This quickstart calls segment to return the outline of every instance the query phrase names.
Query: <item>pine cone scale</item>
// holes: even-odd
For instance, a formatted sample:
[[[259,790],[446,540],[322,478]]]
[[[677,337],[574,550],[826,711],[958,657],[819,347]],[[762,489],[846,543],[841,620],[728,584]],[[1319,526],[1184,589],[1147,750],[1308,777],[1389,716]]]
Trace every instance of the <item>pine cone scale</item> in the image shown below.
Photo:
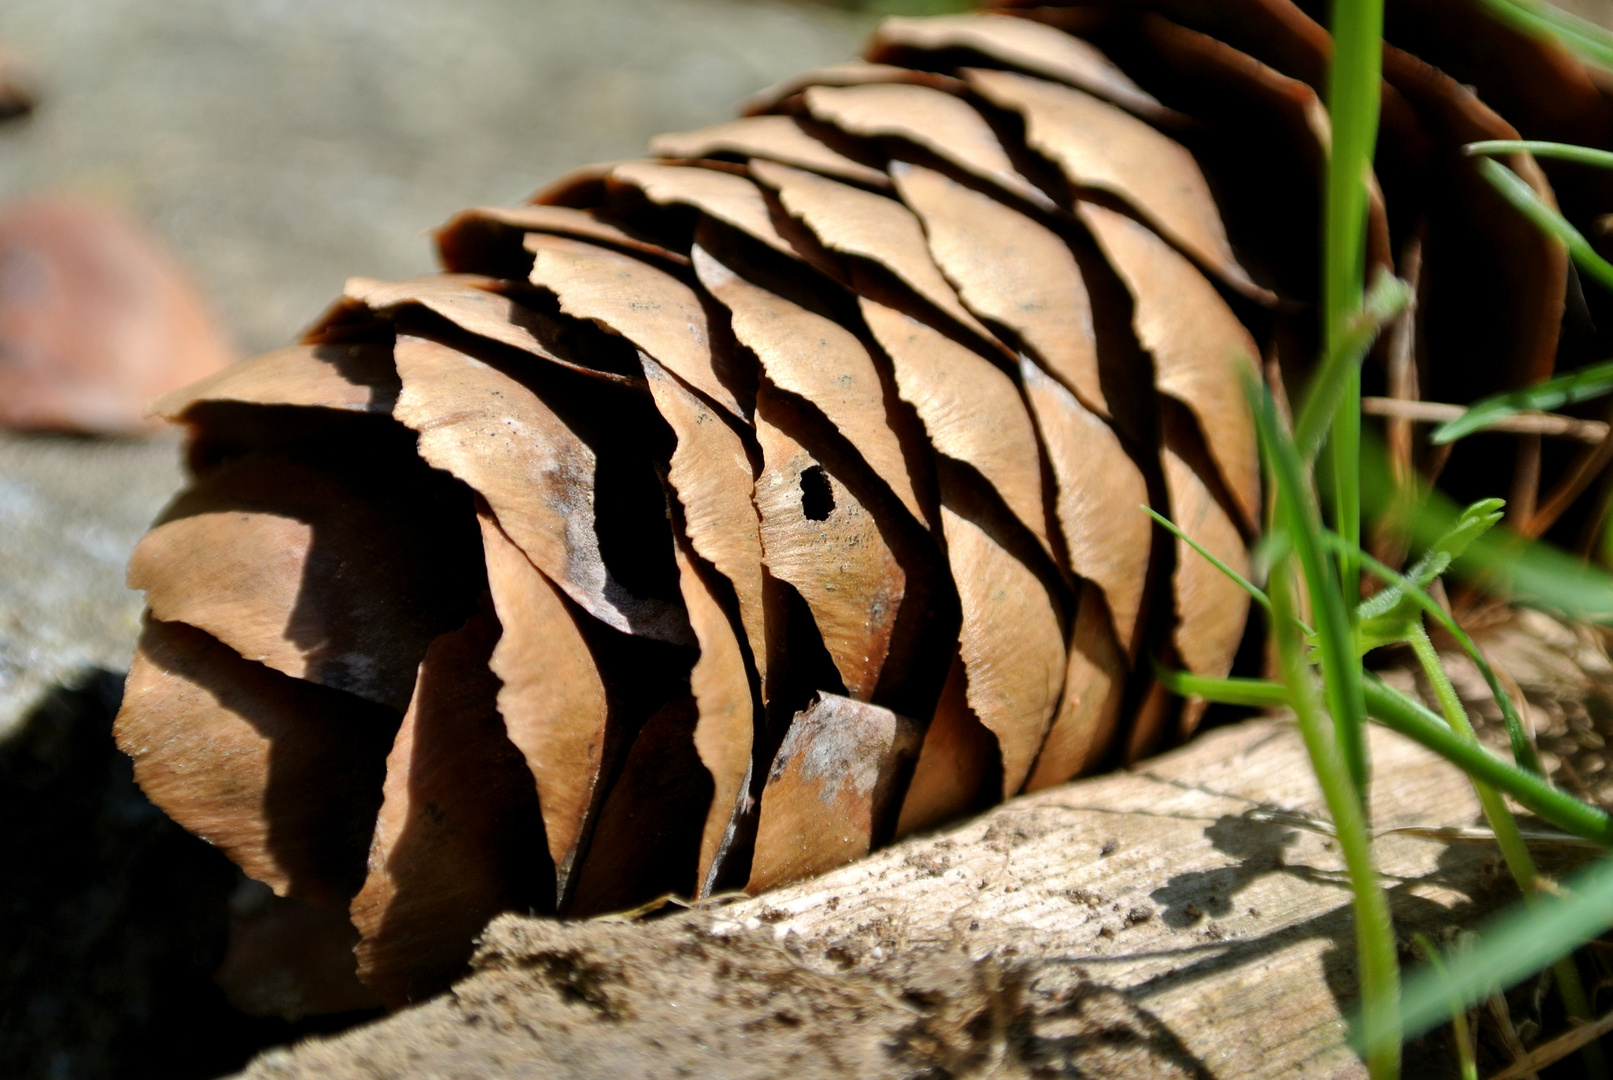
[[[1046,581],[999,539],[966,478],[941,463],[941,511],[948,558],[960,603],[959,651],[965,676],[967,706],[996,739],[1001,769],[999,798],[1010,798],[1022,788],[1041,747],[1063,688],[1067,654],[1057,582]]]
[[[148,619],[132,661],[117,729],[119,744],[134,760],[135,775],[143,790],[180,824],[221,849],[249,875],[271,886],[277,894],[340,910],[363,881],[365,854],[379,807],[386,756],[398,726],[395,712],[252,662],[191,626]]]
[[[678,644],[691,641],[683,610],[655,596],[638,595],[619,581],[601,552],[595,510],[600,455],[594,443],[580,435],[527,386],[486,363],[427,338],[400,336],[395,352],[403,388],[393,415],[420,435],[420,454],[425,461],[458,477],[486,498],[503,528],[541,570],[583,608],[612,628]]]
[[[1056,233],[995,199],[975,191],[934,170],[893,161],[891,171],[901,198],[911,206],[922,222],[932,257],[965,306],[979,317],[1004,328],[1052,372],[1100,413],[1108,413],[1098,372],[1096,343],[1089,298],[1073,253]]]
[[[496,701],[501,687],[487,663],[501,635],[499,623],[489,612],[478,612],[463,627],[435,638],[420,665],[416,688],[387,760],[383,794],[368,858],[369,873],[351,903],[351,917],[362,938],[356,950],[358,977],[394,1008],[429,995],[437,987],[468,969],[459,941],[478,932],[498,911],[548,907],[553,901],[549,867],[541,855],[543,840],[538,798],[522,756],[510,742]]]
[[[569,894],[576,857],[599,799],[612,728],[612,703],[601,664],[581,625],[585,618],[574,613],[561,589],[540,572],[485,509],[478,513],[492,601],[503,631],[489,658],[489,668],[502,684],[496,702],[511,742],[523,755],[533,778],[543,818],[543,834],[555,875],[555,896],[562,900]]]
[[[998,367],[915,318],[864,297],[858,305],[872,336],[891,363],[899,397],[912,405],[936,453],[973,468],[1003,502],[1004,506],[1050,555],[1038,442],[1024,403],[1012,379]]]
[[[1147,517],[1125,513],[1122,508],[1151,504],[1147,481],[1114,429],[1087,408],[1066,388],[1027,361],[1021,364],[1022,380],[1055,484],[1055,509],[1068,564],[1074,574],[1102,589],[1113,618],[1114,636],[1129,656],[1139,647],[1140,615],[1148,579],[1154,529]]]
[[[735,376],[722,370],[712,339],[707,315],[699,295],[679,279],[640,260],[578,241],[535,232],[528,234],[522,245],[534,256],[528,279],[533,285],[555,294],[562,313],[595,323],[632,342],[701,393],[743,420],[746,412],[729,385]]]
[[[676,441],[667,476],[683,515],[683,532],[699,557],[710,563],[734,590],[738,614],[760,681],[760,691],[765,701],[771,690],[768,673],[779,644],[767,632],[767,606],[759,515],[751,494],[754,476],[742,433],[690,389],[646,356],[643,366],[659,412],[672,428]]]
[[[763,115],[743,118],[701,129],[658,136],[651,142],[650,151],[664,158],[692,161],[723,155],[766,159],[874,188],[889,189],[891,179],[882,171],[848,157],[808,134],[796,118],[780,115]]]

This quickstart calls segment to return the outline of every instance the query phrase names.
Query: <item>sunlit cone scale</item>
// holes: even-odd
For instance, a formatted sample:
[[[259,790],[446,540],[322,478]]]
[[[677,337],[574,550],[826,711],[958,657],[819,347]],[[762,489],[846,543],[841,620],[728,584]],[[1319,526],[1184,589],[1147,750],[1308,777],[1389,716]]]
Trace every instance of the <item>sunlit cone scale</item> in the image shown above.
[[[359,975],[388,1004],[417,999],[453,979],[486,917],[507,908],[574,915],[629,908],[660,895],[763,889],[836,867],[898,836],[1153,750],[1189,734],[1202,712],[1152,684],[1154,660],[1214,677],[1232,671],[1246,634],[1246,595],[1144,515],[1149,505],[1233,567],[1246,567],[1263,503],[1248,386],[1265,377],[1298,386],[1316,351],[1315,247],[1327,118],[1318,96],[1330,45],[1314,13],[1280,0],[1161,1],[887,21],[860,62],[809,73],[753,97],[743,119],[654,140],[655,159],[588,168],[547,187],[525,208],[466,210],[437,233],[445,273],[392,284],[356,278],[298,346],[238,365],[157,404],[191,433],[193,482],[136,550],[130,576],[151,605],[117,732],[152,799],[282,895],[352,917]],[[1509,218],[1458,150],[1467,139],[1530,134],[1604,145],[1613,133],[1613,107],[1577,64],[1457,1],[1395,0],[1388,25],[1439,68],[1392,49],[1369,243],[1372,266],[1420,265],[1417,355],[1426,395],[1458,400],[1535,378],[1554,364],[1569,274],[1562,252]],[[1502,65],[1456,52],[1438,30],[1456,19],[1460,42],[1508,39]],[[1581,175],[1563,201],[1574,214],[1613,201]],[[1511,164],[1550,199],[1546,173],[1522,156]]]

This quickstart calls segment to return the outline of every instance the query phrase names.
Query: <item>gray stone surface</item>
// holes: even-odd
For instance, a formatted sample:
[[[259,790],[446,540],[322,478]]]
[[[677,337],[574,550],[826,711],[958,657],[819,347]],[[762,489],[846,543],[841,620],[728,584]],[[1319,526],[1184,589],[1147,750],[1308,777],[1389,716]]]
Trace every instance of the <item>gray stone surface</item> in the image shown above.
[[[124,567],[131,548],[179,482],[178,443],[172,436],[143,441],[0,435],[0,738],[52,687],[71,682],[87,668],[126,669],[141,615],[140,596],[124,586]]]
[[[724,120],[740,97],[796,70],[852,55],[872,20],[819,5],[701,0],[7,0],[0,7],[0,39],[23,56],[42,93],[36,117],[0,131],[0,199],[63,189],[110,200],[166,238],[248,354],[284,343],[323,309],[349,275],[401,278],[433,267],[427,231],[467,204],[512,202],[575,166],[640,153],[651,134]],[[176,443],[0,436],[0,736],[48,688],[87,666],[124,669],[138,624],[139,598],[122,587],[128,550],[179,483]]]
[[[171,240],[248,352],[275,347],[316,315],[350,275],[397,277],[430,269],[429,247],[420,235],[466,204],[511,202],[577,165],[641,153],[650,135],[726,119],[744,94],[803,68],[848,57],[871,20],[819,5],[701,0],[8,0],[0,6],[0,36],[34,69],[43,97],[37,117],[0,137],[0,196],[63,186],[120,202]]]

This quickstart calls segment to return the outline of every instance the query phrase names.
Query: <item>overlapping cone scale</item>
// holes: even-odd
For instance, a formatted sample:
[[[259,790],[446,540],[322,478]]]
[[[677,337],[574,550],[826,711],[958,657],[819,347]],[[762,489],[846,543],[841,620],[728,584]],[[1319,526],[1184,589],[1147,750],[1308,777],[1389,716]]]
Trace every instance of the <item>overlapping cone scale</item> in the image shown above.
[[[163,400],[158,411],[191,430],[193,480],[138,549],[130,574],[152,609],[117,731],[151,797],[284,896],[349,915],[361,935],[356,973],[392,1005],[436,991],[461,971],[481,921],[505,907],[573,915],[628,908],[661,895],[764,889],[837,866],[899,836],[1157,748],[1188,733],[1201,714],[1152,683],[1153,659],[1215,677],[1232,670],[1245,637],[1247,597],[1144,515],[1149,505],[1232,566],[1245,566],[1263,502],[1248,387],[1264,377],[1297,385],[1316,350],[1314,242],[1327,118],[1317,95],[1329,45],[1313,10],[1284,0],[1137,0],[886,22],[862,61],[806,74],[752,97],[744,119],[654,140],[656,158],[590,167],[549,186],[523,208],[466,210],[436,233],[445,273],[393,284],[356,278],[298,346],[256,359]],[[1537,133],[1604,145],[1613,133],[1613,107],[1574,61],[1538,42],[1502,71],[1446,41],[1517,37],[1467,0],[1392,0],[1389,26],[1432,55],[1391,54],[1371,243],[1373,265],[1420,264],[1421,378],[1457,399],[1533,378],[1553,364],[1568,272],[1560,250],[1510,227],[1458,148],[1473,137]],[[1577,176],[1563,203],[1577,215],[1598,204],[1597,181]],[[1547,173],[1522,158],[1512,165],[1549,198]]]

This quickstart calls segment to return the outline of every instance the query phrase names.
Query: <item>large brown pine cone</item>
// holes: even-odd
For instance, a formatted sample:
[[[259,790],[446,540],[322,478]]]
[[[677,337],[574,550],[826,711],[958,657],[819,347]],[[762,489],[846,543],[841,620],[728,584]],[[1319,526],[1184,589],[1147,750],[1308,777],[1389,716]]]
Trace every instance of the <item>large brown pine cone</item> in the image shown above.
[[[194,479],[136,551],[129,575],[151,606],[117,729],[151,798],[280,894],[353,920],[360,977],[394,1005],[437,989],[461,969],[478,928],[504,908],[579,914],[624,908],[660,894],[764,889],[839,865],[897,836],[1152,749],[1193,729],[1202,706],[1174,701],[1151,680],[1151,659],[1223,676],[1238,658],[1249,604],[1238,588],[1151,524],[1139,506],[1152,505],[1233,566],[1242,568],[1263,505],[1246,381],[1264,368],[1297,379],[1316,350],[1315,290],[1327,33],[1287,0],[1117,2],[885,23],[860,62],[809,73],[755,97],[744,120],[655,140],[655,159],[584,169],[517,209],[468,210],[438,233],[445,274],[396,283],[356,279],[300,345],[241,364],[159,404],[191,432]],[[1425,397],[1462,400],[1551,370],[1569,277],[1564,255],[1503,206],[1459,151],[1474,138],[1523,134],[1607,145],[1613,110],[1580,66],[1554,47],[1522,38],[1464,0],[1394,0],[1389,32],[1445,69],[1390,48],[1371,260],[1418,275],[1417,355]],[[1564,175],[1563,204],[1581,220],[1607,205],[1597,177]],[[1512,166],[1548,196],[1545,174],[1522,156]],[[1480,440],[1468,476],[1495,462]]]

